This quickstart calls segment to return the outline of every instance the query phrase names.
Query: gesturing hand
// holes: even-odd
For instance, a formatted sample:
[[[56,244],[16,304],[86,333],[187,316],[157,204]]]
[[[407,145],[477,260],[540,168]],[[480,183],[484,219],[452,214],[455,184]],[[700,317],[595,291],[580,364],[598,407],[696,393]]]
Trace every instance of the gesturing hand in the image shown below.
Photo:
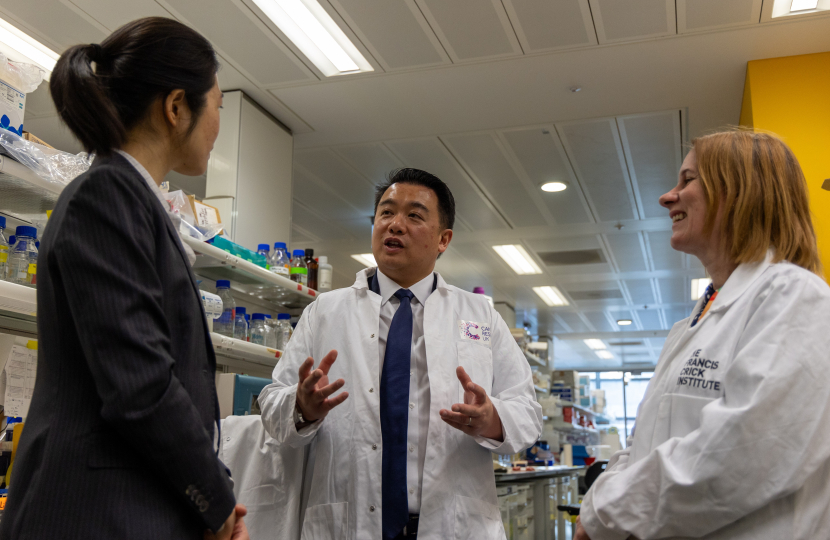
[[[451,411],[444,409],[440,410],[441,419],[451,426],[471,436],[477,436],[502,441],[503,437],[502,425],[497,411],[483,387],[474,383],[464,369],[459,366],[456,371],[459,380],[465,390],[464,397],[464,404],[454,404]]]
[[[318,368],[312,372],[314,361],[312,357],[308,357],[299,368],[299,382],[296,397],[296,402],[300,412],[306,421],[311,422],[324,418],[330,410],[345,401],[348,397],[348,392],[343,392],[335,397],[328,399],[332,394],[344,386],[345,382],[342,378],[329,385],[328,378],[328,373],[337,357],[337,351],[332,349],[322,360]]]

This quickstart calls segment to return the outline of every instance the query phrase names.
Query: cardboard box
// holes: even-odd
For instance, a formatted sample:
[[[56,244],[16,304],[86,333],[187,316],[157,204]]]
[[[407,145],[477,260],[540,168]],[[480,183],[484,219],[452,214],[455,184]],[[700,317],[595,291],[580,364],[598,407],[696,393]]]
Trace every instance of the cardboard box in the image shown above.
[[[194,195],[187,195],[198,226],[204,226],[213,225],[222,223],[219,211],[218,209],[195,199]]]
[[[34,135],[24,130],[22,135],[23,139],[43,146],[54,149],[55,148],[45,142]]]
[[[26,95],[5,81],[0,78],[0,127],[8,130],[20,136],[23,134],[23,123],[25,108]]]
[[[560,370],[551,372],[551,380],[556,381],[563,381],[565,386],[570,386],[575,388],[579,388],[579,376],[577,371],[566,370],[564,371]]]

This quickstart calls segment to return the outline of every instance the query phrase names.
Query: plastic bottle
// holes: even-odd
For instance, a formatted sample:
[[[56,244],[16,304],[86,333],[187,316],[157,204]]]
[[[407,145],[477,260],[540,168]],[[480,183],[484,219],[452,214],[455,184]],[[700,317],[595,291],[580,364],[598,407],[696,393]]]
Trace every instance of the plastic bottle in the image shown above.
[[[36,288],[37,258],[38,253],[35,245],[37,232],[36,227],[26,226],[21,226],[16,228],[16,244],[9,250],[8,263],[8,281],[22,285]]]
[[[278,314],[278,325],[276,331],[276,344],[275,348],[281,351],[284,351],[293,332],[290,322],[291,315],[286,313]]]
[[[10,245],[4,234],[6,223],[6,218],[0,215],[0,280],[5,280],[7,274],[9,250]]]
[[[327,256],[320,256],[318,259],[318,286],[317,291],[322,292],[330,291],[332,288],[332,284],[333,270],[331,265],[327,261]]]
[[[254,313],[252,316],[252,322],[250,332],[250,342],[259,345],[266,346],[268,335],[268,329],[265,323],[265,315],[261,313]]]
[[[305,253],[303,250],[294,250],[291,263],[290,276],[291,280],[299,283],[308,287],[308,269],[304,259]]]
[[[287,252],[286,244],[282,242],[278,242],[274,244],[274,251],[270,261],[270,271],[286,278],[290,278],[290,272],[291,262]]]
[[[269,244],[258,244],[257,253],[265,257],[266,265],[266,269],[270,269],[270,263],[271,257]]]
[[[268,336],[266,343],[266,347],[277,349],[276,345],[278,325],[278,320],[273,318],[269,315],[266,314],[266,318],[265,322],[267,326],[269,331]]]
[[[247,341],[248,337],[248,325],[246,321],[246,308],[237,306],[234,321],[234,326],[233,337],[238,340]]]
[[[214,320],[214,332],[227,337],[234,338],[234,330],[236,307],[235,302],[230,292],[230,281],[226,280],[216,280],[216,294],[222,299],[223,305],[223,313],[219,318]]]
[[[315,290],[318,290],[318,264],[314,257],[313,249],[305,249],[305,260],[308,271],[308,287]]]

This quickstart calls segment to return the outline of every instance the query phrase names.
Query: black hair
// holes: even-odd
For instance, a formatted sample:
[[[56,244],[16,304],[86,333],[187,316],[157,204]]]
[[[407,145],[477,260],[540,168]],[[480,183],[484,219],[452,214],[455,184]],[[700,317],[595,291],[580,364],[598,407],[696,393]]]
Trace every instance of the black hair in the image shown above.
[[[118,29],[99,44],[72,46],[61,55],[51,75],[50,90],[59,115],[88,152],[105,156],[124,145],[128,131],[145,120],[152,103],[178,89],[184,90],[187,103],[193,115],[188,134],[192,131],[204,109],[208,91],[214,86],[219,64],[214,50],[209,41],[196,31],[175,20],[161,17],[149,17],[130,22]]]
[[[412,168],[401,168],[391,171],[388,175],[386,181],[376,186],[375,193],[374,208],[375,214],[384,194],[392,185],[399,183],[417,185],[429,188],[435,193],[438,200],[438,206],[441,225],[444,229],[453,229],[455,218],[455,200],[450,188],[439,178],[423,170]]]

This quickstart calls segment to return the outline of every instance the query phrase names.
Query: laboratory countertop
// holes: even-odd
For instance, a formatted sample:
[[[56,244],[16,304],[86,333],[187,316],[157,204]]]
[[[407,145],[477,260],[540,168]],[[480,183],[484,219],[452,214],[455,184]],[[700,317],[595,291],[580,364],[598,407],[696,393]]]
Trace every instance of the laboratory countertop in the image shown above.
[[[503,473],[496,473],[495,478],[497,483],[503,483],[524,480],[530,480],[549,477],[564,476],[577,472],[585,470],[585,466],[573,466],[571,467],[559,465],[534,467],[534,471],[513,472]]]

